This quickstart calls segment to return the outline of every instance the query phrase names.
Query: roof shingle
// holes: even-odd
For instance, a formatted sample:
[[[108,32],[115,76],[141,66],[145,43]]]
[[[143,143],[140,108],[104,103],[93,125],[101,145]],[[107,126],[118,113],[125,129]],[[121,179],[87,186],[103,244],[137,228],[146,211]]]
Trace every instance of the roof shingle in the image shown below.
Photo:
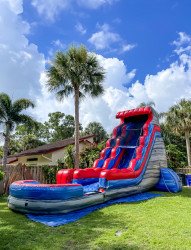
[[[43,145],[32,149],[26,150],[12,156],[8,156],[11,157],[17,157],[29,155],[38,154],[42,154],[52,152],[59,149],[63,148],[69,145],[74,144],[75,140],[74,138],[68,138],[70,139],[66,139],[52,143]],[[81,142],[93,137],[93,135],[88,135],[86,136],[82,137],[78,140]]]

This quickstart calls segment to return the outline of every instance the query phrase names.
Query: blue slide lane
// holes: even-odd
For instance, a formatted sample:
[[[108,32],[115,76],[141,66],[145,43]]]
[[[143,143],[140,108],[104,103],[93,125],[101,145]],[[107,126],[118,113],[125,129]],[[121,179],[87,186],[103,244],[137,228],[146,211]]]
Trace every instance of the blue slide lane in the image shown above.
[[[145,165],[142,172],[139,177],[133,179],[129,179],[111,180],[108,181],[104,178],[100,178],[99,181],[100,187],[107,188],[107,189],[118,188],[126,187],[135,185],[139,184],[142,180],[144,174],[146,170],[147,165],[156,139],[161,137],[161,133],[159,132],[155,132],[155,133],[150,150],[149,155],[147,158]],[[154,127],[151,123],[151,125],[149,125],[149,135],[146,140],[146,144],[143,150],[143,155],[142,159],[138,161],[136,167],[135,165],[135,170],[138,170],[141,166],[141,165],[146,153],[146,149],[151,138],[153,129],[154,129]]]

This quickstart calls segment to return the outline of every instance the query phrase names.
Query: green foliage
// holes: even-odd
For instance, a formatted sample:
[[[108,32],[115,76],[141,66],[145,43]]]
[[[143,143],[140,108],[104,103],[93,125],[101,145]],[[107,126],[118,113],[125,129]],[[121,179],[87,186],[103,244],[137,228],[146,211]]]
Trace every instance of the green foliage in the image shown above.
[[[163,123],[162,125],[161,123],[161,130],[162,134],[166,149],[168,165],[169,167],[174,169],[183,167],[187,166],[186,151],[185,143],[184,141],[184,137],[176,135],[169,127],[167,124]]]
[[[47,85],[49,90],[55,92],[57,97],[60,101],[72,94],[74,95],[75,115],[75,138],[78,138],[75,141],[75,167],[79,169],[79,107],[79,103],[80,99],[88,94],[92,97],[96,97],[103,93],[104,89],[102,83],[105,77],[105,73],[102,67],[101,67],[97,58],[94,54],[88,53],[87,49],[83,46],[77,47],[72,46],[69,50],[65,52],[57,52],[53,61],[47,73],[48,81]]]
[[[185,166],[191,164],[190,142],[191,124],[191,101],[189,100],[182,99],[179,103],[171,107],[168,112],[165,113],[165,122],[163,127],[163,131],[166,133],[165,137],[165,141],[167,142],[168,140],[168,144],[166,143],[166,145],[172,144],[177,145],[179,153],[178,153],[176,149],[176,157],[184,158],[185,157],[180,157],[180,153],[185,154],[185,146],[182,146],[186,143],[184,142],[183,144],[182,139],[184,135],[187,146],[187,158],[188,162],[184,164]],[[173,151],[171,150],[169,151],[171,155],[170,159],[175,157],[175,154],[172,155]],[[182,165],[183,162],[181,161],[178,165]],[[171,142],[173,138],[174,142]],[[172,162],[172,164],[174,164],[175,165],[176,164]]]
[[[43,145],[45,143],[42,139],[42,130],[43,124],[39,122],[35,122],[31,124],[26,124],[18,125],[15,130],[15,132],[11,137],[10,143],[10,147],[9,154],[11,154],[11,155],[16,153]]]
[[[53,113],[49,113],[48,118],[49,116],[49,120],[44,123],[44,126],[42,134],[44,138],[45,138],[47,142],[54,142],[60,140],[61,140],[72,137],[74,136],[75,126],[75,121],[73,116],[71,115],[66,115],[63,113],[59,112],[55,112]],[[80,130],[82,130],[82,127],[80,123]]]
[[[58,162],[58,164],[62,164],[63,166],[63,168],[69,169],[74,168],[75,164],[74,151],[74,146],[70,145],[65,149],[65,154],[63,159],[59,159]]]
[[[7,162],[7,158],[9,151],[10,136],[11,130],[12,132],[15,127],[15,125],[22,124],[32,124],[34,121],[31,116],[21,113],[25,110],[29,108],[34,108],[34,104],[31,100],[22,98],[15,101],[12,100],[8,95],[4,93],[0,93],[0,125],[2,125],[4,130],[4,141],[3,156],[4,154],[3,161],[4,168]]]
[[[3,148],[4,147],[0,146],[0,160],[3,156]]]
[[[105,146],[105,141],[102,142],[97,145],[96,144],[89,146],[85,147],[81,153],[80,154],[80,168],[83,168],[92,167],[93,164],[96,159],[99,158],[99,155],[101,151]],[[64,158],[59,160],[58,163],[59,165],[62,164],[63,168],[74,168],[75,164],[74,165],[75,160],[74,155],[75,154],[74,150],[74,146],[71,145],[66,148],[66,149]]]
[[[4,93],[0,93],[0,125],[1,123],[4,127],[7,126],[9,127],[9,130],[13,130],[16,124],[26,124],[26,123],[30,124],[34,122],[34,120],[28,115],[22,114],[22,111],[27,109],[30,108],[34,108],[34,104],[31,100],[22,98],[15,101],[12,101],[10,97],[6,94]]]
[[[102,141],[107,139],[108,138],[108,134],[107,133],[103,127],[99,122],[90,122],[86,128],[85,129],[84,134],[93,134],[94,136],[94,142],[96,143],[100,143]]]
[[[166,146],[170,144],[173,144],[177,146],[181,152],[185,152],[186,155],[186,148],[184,138],[185,137],[175,134],[172,129],[171,130],[167,123],[161,123],[160,125],[163,138],[164,142]]]
[[[178,168],[185,167],[186,165],[186,156],[185,152],[180,151],[179,147],[177,145],[173,144],[168,144],[166,147],[166,151],[168,163],[168,167],[175,169]]]
[[[63,169],[63,166],[61,165],[47,166],[43,165],[42,168],[45,178],[48,182],[48,183],[55,184],[56,182],[56,176],[57,172],[61,169]]]
[[[142,102],[137,106],[139,107],[143,107],[150,106],[154,108],[155,106],[155,102],[151,101],[147,102]]]
[[[171,107],[167,113],[166,114],[166,123],[169,127],[169,129],[173,130],[176,134],[180,135],[184,135],[184,134],[186,131],[191,132],[191,100],[188,100],[182,99],[179,103]]]
[[[0,181],[2,181],[4,176],[4,172],[0,170]]]
[[[89,147],[86,147],[80,154],[80,168],[85,168],[92,167],[93,164],[96,159],[98,159],[101,151],[105,146],[105,141],[97,145],[93,145]]]
[[[101,83],[104,79],[105,74],[103,68],[99,65],[99,61],[97,59],[95,55],[88,53],[87,49],[83,46],[77,47],[72,46],[69,50],[64,53],[62,52],[58,52],[55,54],[55,58],[52,64],[47,73],[48,79],[48,83],[47,85],[50,91],[56,91],[56,96],[57,94],[58,99],[62,100],[63,98],[67,97],[71,94],[75,93],[78,88],[80,97],[84,97],[86,93],[96,97],[96,96],[103,93],[103,87]]]
[[[15,132],[11,137],[9,154],[14,154],[22,151],[40,146],[46,143],[48,143],[72,137],[74,134],[75,125],[74,124],[74,117],[70,115],[66,115],[63,113],[59,112],[55,112],[53,113],[49,113],[49,120],[43,123],[38,122],[34,122],[30,124],[26,124],[18,125],[15,130]],[[82,130],[82,126],[80,124],[80,130]]]

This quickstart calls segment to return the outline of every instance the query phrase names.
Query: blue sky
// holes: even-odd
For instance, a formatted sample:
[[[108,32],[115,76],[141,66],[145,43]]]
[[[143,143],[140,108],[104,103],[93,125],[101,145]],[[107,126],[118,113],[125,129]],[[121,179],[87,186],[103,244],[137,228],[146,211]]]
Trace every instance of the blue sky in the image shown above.
[[[59,40],[63,43],[64,48],[73,43],[78,44],[83,43],[92,51],[96,53],[100,53],[104,56],[109,57],[116,57],[123,60],[129,69],[137,69],[136,78],[142,82],[147,74],[155,74],[160,69],[165,67],[173,60],[176,55],[172,53],[172,41],[176,39],[178,32],[183,31],[191,35],[191,17],[190,13],[191,7],[191,1],[187,0],[182,1],[162,0],[124,0],[118,1],[111,1],[111,4],[104,4],[98,8],[91,8],[86,6],[76,4],[74,0],[72,4],[55,15],[52,20],[46,16],[46,12],[43,16],[39,16],[35,8],[31,5],[30,1],[24,1],[24,7],[23,18],[30,23],[36,23],[32,29],[32,33],[28,37],[30,41],[38,45],[39,51],[44,53],[46,57],[53,46],[53,41]],[[120,35],[122,41],[114,42],[110,44],[110,48],[98,49],[88,41],[92,34],[100,31],[99,27],[105,24],[110,26],[109,31]],[[123,52],[120,51],[122,44],[133,44],[136,46],[131,51]],[[84,34],[77,31],[76,25],[82,26],[84,30]]]
[[[190,98],[191,94],[191,11],[191,0],[185,0],[180,1],[174,0],[29,0],[0,0],[0,73],[1,77],[0,90],[9,94],[14,98],[25,97],[31,98],[36,104],[36,108],[30,111],[35,118],[42,121],[46,120],[49,112],[61,111],[67,114],[74,114],[73,98],[69,97],[61,103],[56,100],[54,95],[48,92],[46,86],[46,76],[45,71],[49,62],[57,50],[65,50],[72,44],[85,44],[90,51],[94,52],[101,64],[106,69],[106,79],[103,84],[105,89],[104,95],[94,100],[89,97],[80,104],[80,121],[85,126],[91,121],[100,121],[109,132],[116,123],[114,117],[119,110],[134,108],[141,102],[155,101],[157,111],[165,111],[172,105],[182,98]]]

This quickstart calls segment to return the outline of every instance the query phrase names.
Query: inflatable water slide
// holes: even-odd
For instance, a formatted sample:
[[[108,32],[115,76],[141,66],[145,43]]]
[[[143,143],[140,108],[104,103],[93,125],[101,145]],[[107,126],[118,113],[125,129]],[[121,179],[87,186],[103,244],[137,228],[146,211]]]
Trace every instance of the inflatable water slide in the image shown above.
[[[100,158],[96,160],[91,168],[81,169],[64,169],[57,172],[57,184],[42,184],[33,180],[25,180],[12,183],[10,187],[10,194],[8,200],[8,205],[12,210],[25,213],[42,214],[52,214],[65,213],[77,210],[93,205],[103,203],[109,200],[147,191],[153,188],[164,191],[175,192],[181,191],[181,183],[179,177],[171,170],[167,168],[167,162],[164,143],[161,134],[157,113],[150,107],[144,107],[136,109],[118,112],[116,118],[120,120],[119,125],[113,129],[112,138],[107,141],[105,147],[100,154]]]

